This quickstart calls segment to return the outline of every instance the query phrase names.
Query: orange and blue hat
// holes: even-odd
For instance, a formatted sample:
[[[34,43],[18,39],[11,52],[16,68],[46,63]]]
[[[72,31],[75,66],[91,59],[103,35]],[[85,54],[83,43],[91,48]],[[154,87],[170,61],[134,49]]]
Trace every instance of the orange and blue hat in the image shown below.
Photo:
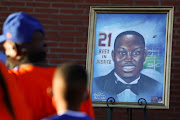
[[[40,31],[45,35],[44,29],[40,21],[26,13],[22,12],[17,12],[10,14],[5,21],[3,25],[3,29],[2,33],[4,34],[0,35],[0,42],[4,42],[5,40],[9,40],[16,43],[31,43],[32,37],[34,32],[38,30]]]

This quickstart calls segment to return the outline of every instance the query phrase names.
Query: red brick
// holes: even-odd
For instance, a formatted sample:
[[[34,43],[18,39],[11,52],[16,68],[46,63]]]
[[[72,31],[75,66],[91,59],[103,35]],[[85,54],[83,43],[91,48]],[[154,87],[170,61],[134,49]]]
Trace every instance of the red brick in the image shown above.
[[[50,48],[50,52],[55,53],[73,53],[74,52],[73,48],[69,49],[59,48]]]
[[[62,8],[72,8],[70,9],[75,8],[75,4],[71,4],[59,3],[52,3],[52,7],[55,8],[53,7]]]
[[[87,42],[88,40],[88,38],[76,38],[76,41],[79,42]]]
[[[74,40],[73,36],[68,37],[70,36],[66,37],[61,36],[60,38],[59,36],[59,41],[64,42],[73,42]]]
[[[174,55],[176,56],[180,56],[180,51],[174,51]]]
[[[0,18],[0,22],[3,23],[4,23],[4,22],[6,18]]]
[[[180,46],[180,41],[177,41],[176,42],[176,46]],[[173,37],[174,39],[178,39],[179,40],[180,38],[180,36],[175,37],[177,38]]]
[[[77,8],[81,8],[85,9],[83,8],[90,9],[91,4],[90,6],[89,4],[87,5],[83,5],[79,4],[81,5],[77,5]]]
[[[52,20],[44,19],[40,19],[40,22],[43,24],[53,24],[57,25],[58,24],[58,20]]]
[[[59,19],[59,15],[57,14],[48,14],[48,18],[53,18],[51,19],[55,18],[53,19]],[[47,19],[47,16],[46,17]]]
[[[73,62],[76,62],[78,64],[86,65],[86,61],[84,60],[78,61],[80,60],[76,60]]]
[[[11,7],[13,6],[9,7],[9,10],[12,12],[17,12],[21,11],[26,12],[33,12],[33,8],[21,7]]]
[[[57,18],[62,19],[74,19],[75,17],[75,15],[59,15],[59,17]]]
[[[58,47],[60,45],[56,42],[46,42],[47,46],[50,47]]]
[[[159,112],[158,114],[158,118],[164,117],[163,118],[163,119],[167,117],[170,118],[170,115],[171,116],[175,117],[173,118],[180,118],[180,114],[179,114],[175,112],[170,112],[172,113],[169,112],[165,114],[163,113],[165,112]],[[173,119],[171,118],[173,120],[175,119]],[[176,119],[176,120],[177,120],[178,119]]]
[[[47,56],[50,58],[54,58],[67,59],[82,59],[84,57],[82,55],[72,54],[54,54],[52,53]]]
[[[69,59],[67,58],[74,59],[82,59],[84,57],[82,55],[72,54],[64,54],[59,56],[62,58],[64,58]]]
[[[55,2],[58,2],[58,0],[35,0],[33,1],[42,2],[53,2],[51,1]],[[31,0],[31,1],[32,1],[33,0]]]
[[[63,47],[71,47],[78,48],[82,47],[82,44],[78,43],[60,43],[60,45],[58,46]]]
[[[59,34],[58,31],[46,31],[46,34],[49,36],[56,36],[56,38]]]
[[[21,2],[9,1],[1,1],[1,5],[10,6],[24,6],[25,4],[25,2]]]
[[[180,91],[180,83],[178,84],[176,84],[175,89],[176,90]],[[180,101],[180,97],[178,97],[179,103]]]
[[[5,16],[6,17],[10,14],[12,13],[10,12],[6,12],[4,13],[0,13],[1,18],[2,17]],[[8,9],[8,7],[0,7],[0,11],[7,11]],[[2,9],[1,10],[1,8],[2,8]]]
[[[74,30],[74,27],[72,26],[50,26],[49,28],[52,30],[61,30],[66,31],[70,30],[70,31]]]
[[[178,78],[179,79],[180,78],[180,74],[174,74],[174,78]]]
[[[0,11],[8,11],[8,7],[4,7],[0,6]],[[2,13],[1,12],[1,14],[2,14]]]
[[[32,0],[17,0],[19,1],[23,1],[23,2],[27,1],[31,1],[32,3]]]
[[[75,29],[75,30],[80,31],[88,31],[88,27],[81,27],[77,26]]]
[[[74,62],[71,60],[60,60],[54,59],[50,59],[49,62],[51,64],[57,64],[55,65],[60,64],[62,64],[66,62]]]
[[[90,12],[90,10],[86,10],[85,13],[86,14],[88,15]]]
[[[56,54],[50,53],[52,54],[47,54],[47,57],[50,58],[58,58],[58,54]]]
[[[83,32],[61,32],[61,35],[66,36],[83,36]]]
[[[176,11],[180,11],[180,8],[178,7],[174,7],[178,10]]]
[[[50,3],[46,3],[40,2],[42,3],[36,2],[27,2],[27,6],[30,7],[28,6],[37,7],[50,7]]]
[[[180,74],[180,69],[175,68],[174,70],[172,67],[171,71],[172,73],[176,73],[179,72]]]
[[[179,108],[175,108],[175,111],[180,111],[180,106]]]
[[[76,14],[83,14],[85,12],[82,10],[70,9],[61,9],[60,12],[63,13]]]
[[[43,14],[39,13],[40,14],[35,13],[31,14],[31,15],[39,19],[42,18],[47,18],[48,15],[47,14]]]
[[[83,20],[89,20],[89,16],[88,15],[84,16],[86,15],[77,15],[76,14],[75,19],[76,19],[80,20],[78,19]]]
[[[173,46],[172,48],[173,52],[175,50],[180,50],[180,47],[178,46]]]
[[[177,6],[178,5],[179,6],[180,5],[180,1],[176,1],[170,0],[172,1],[161,1],[161,5],[163,6],[167,5],[165,6]]]
[[[180,12],[175,12],[174,15],[176,16],[180,16]]]
[[[87,0],[84,2],[89,3],[108,3],[108,0]]]
[[[180,39],[180,35],[173,35],[173,38],[176,39]]]
[[[59,41],[64,42],[62,41],[67,42],[73,42],[74,41],[73,38],[74,40],[73,36],[64,37],[62,36],[58,37],[60,36],[56,37],[58,36],[46,36],[46,40],[48,41],[51,40],[49,41],[54,41],[58,42]]]
[[[159,1],[136,1],[136,3],[135,1],[136,5],[158,5],[159,3]]]
[[[85,49],[75,49],[75,53],[87,53],[87,50]]]
[[[171,79],[171,84],[179,84],[179,78],[175,80]]]
[[[129,5],[133,4],[133,1],[131,0],[111,0],[111,2],[110,0],[111,4],[116,4],[123,5],[121,4]]]
[[[35,8],[35,12],[46,13],[58,13],[58,9],[45,8]]]
[[[81,3],[84,1],[82,0],[59,0],[61,1],[57,0],[49,0],[52,2],[63,2],[76,3],[80,2]],[[45,1],[47,0],[43,0]]]
[[[89,25],[89,21],[85,21],[84,24],[84,25],[88,26]]]
[[[82,25],[82,21],[73,21],[61,20],[61,24],[76,25]]]
[[[176,68],[180,67],[180,63],[174,63],[173,66],[178,67]]]
[[[170,100],[170,105],[173,106],[180,107],[180,102],[171,102]],[[180,115],[180,114],[179,113],[179,115]]]
[[[180,34],[180,30],[177,30],[177,33]]]

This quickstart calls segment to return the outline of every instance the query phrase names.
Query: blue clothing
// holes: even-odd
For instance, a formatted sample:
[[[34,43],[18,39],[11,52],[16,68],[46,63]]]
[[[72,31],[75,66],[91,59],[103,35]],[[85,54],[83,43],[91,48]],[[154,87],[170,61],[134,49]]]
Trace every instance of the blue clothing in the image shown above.
[[[40,119],[43,120],[91,120],[93,119],[86,114],[81,112],[71,111],[68,110],[65,114],[59,115],[55,115],[48,118]]]
[[[5,64],[6,59],[6,55],[4,53],[0,52],[0,61],[1,61]]]

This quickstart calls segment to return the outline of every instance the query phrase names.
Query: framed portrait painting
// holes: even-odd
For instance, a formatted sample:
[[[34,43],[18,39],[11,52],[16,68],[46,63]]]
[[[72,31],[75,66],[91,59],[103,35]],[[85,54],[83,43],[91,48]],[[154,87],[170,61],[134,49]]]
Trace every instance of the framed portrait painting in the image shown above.
[[[91,99],[94,107],[107,107],[106,102],[109,97],[115,98],[116,103],[110,106],[114,107],[135,108],[139,108],[143,107],[138,104],[138,100],[143,98],[147,104],[147,108],[154,109],[169,109],[169,100],[171,60],[172,39],[173,23],[173,17],[174,7],[138,7],[98,6],[91,6],[90,9],[89,23],[88,42],[86,67],[89,74],[89,78],[88,87],[90,91]]]

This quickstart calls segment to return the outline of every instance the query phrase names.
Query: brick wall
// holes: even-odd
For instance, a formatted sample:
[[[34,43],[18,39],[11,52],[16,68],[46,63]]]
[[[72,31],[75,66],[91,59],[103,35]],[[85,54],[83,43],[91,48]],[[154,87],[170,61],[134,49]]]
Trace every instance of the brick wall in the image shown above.
[[[38,18],[42,23],[46,31],[46,42],[48,46],[47,49],[47,62],[52,65],[56,65],[68,61],[74,61],[85,65],[86,61],[87,35],[88,35],[89,9],[90,6],[106,6],[110,5],[127,6],[175,6],[174,28],[173,31],[173,41],[172,62],[172,66],[170,100],[170,110],[147,110],[147,120],[176,120],[180,119],[180,74],[179,76],[180,68],[180,7],[180,0],[0,0],[0,31],[2,31],[2,25],[7,16],[11,13],[19,11],[23,11],[28,13]],[[126,120],[126,109],[119,108],[115,108],[113,112],[113,120]],[[96,120],[105,120],[106,108],[94,108],[95,112]],[[133,120],[143,120],[143,109],[133,109]],[[0,50],[3,50],[2,45],[0,45]]]

